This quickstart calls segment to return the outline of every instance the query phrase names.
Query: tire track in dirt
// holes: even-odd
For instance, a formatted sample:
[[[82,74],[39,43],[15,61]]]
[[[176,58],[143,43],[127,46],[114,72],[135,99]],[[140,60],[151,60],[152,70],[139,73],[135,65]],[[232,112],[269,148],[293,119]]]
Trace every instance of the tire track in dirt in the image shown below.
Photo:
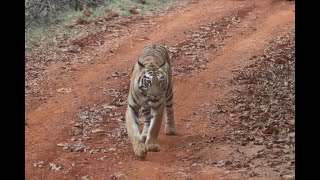
[[[280,5],[280,2],[275,4],[280,6],[276,7],[266,1],[257,2],[253,1],[238,2],[232,1],[211,1],[207,0],[192,4],[182,9],[180,13],[187,13],[187,16],[179,15],[175,11],[157,22],[166,30],[160,32],[156,27],[145,30],[149,40],[138,42],[134,41],[141,36],[139,32],[135,32],[133,37],[119,41],[118,56],[108,57],[108,62],[102,58],[97,58],[92,65],[74,73],[75,82],[67,80],[59,86],[71,85],[73,91],[69,94],[57,94],[46,103],[39,106],[38,110],[27,112],[28,124],[26,131],[26,172],[26,177],[46,177],[53,178],[80,177],[88,174],[95,179],[103,177],[109,178],[113,170],[126,173],[123,177],[135,177],[141,179],[147,174],[151,179],[182,178],[188,177],[201,178],[216,178],[222,174],[222,170],[208,166],[198,167],[182,161],[176,162],[177,156],[185,154],[196,154],[199,150],[185,145],[197,141],[201,141],[200,131],[208,134],[212,133],[207,122],[200,125],[194,121],[202,119],[201,115],[194,115],[194,107],[200,106],[206,99],[216,99],[222,96],[233,87],[208,88],[207,82],[219,81],[222,77],[224,81],[232,76],[229,69],[234,66],[239,66],[239,59],[243,59],[249,54],[256,53],[262,50],[265,44],[273,35],[281,32],[279,28],[291,22],[293,6]],[[63,152],[56,144],[62,142],[68,137],[67,130],[77,118],[75,113],[82,107],[105,102],[110,102],[110,98],[103,96],[99,87],[107,81],[112,88],[122,88],[117,79],[106,78],[106,73],[111,74],[116,71],[128,71],[134,61],[133,57],[138,57],[145,44],[155,42],[163,42],[171,46],[185,38],[182,32],[196,28],[200,25],[232,14],[247,7],[258,8],[247,17],[240,24],[247,22],[257,29],[248,34],[242,35],[240,31],[234,27],[230,33],[231,38],[227,39],[223,48],[217,52],[217,56],[211,56],[210,51],[204,52],[210,59],[206,70],[198,73],[186,74],[187,79],[175,79],[175,106],[179,135],[170,137],[160,136],[162,151],[158,153],[150,153],[145,161],[135,160],[132,156],[130,143],[127,145],[128,149],[122,154],[123,158],[121,165],[116,168],[113,163],[104,162],[95,164],[90,155],[81,154],[82,158]],[[90,165],[74,166],[68,175],[59,174],[46,170],[36,169],[30,165],[38,160],[53,161],[58,158],[66,159],[71,162],[84,160]],[[257,22],[252,23],[250,18],[259,13],[263,16],[258,18]],[[184,119],[189,119],[189,123],[193,126],[193,130],[187,129]],[[263,9],[265,4],[271,7],[270,13]],[[92,137],[93,141],[99,142],[99,137]],[[146,171],[151,167],[157,168],[151,171]],[[206,15],[213,10],[212,16]],[[242,7],[233,8],[242,3]],[[186,148],[192,150],[186,153]],[[251,43],[256,43],[253,48]],[[191,116],[195,117],[190,121]],[[183,19],[187,17],[187,22]]]

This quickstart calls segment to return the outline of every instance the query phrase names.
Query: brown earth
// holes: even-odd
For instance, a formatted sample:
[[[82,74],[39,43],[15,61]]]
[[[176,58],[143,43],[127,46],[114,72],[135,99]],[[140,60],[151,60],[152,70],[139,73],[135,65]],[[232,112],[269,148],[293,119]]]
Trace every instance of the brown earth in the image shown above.
[[[270,167],[236,170],[223,168],[217,164],[235,157],[235,151],[239,151],[249,156],[261,150],[261,145],[249,148],[236,144],[212,141],[212,137],[217,137],[229,132],[230,116],[212,116],[208,118],[204,112],[215,109],[205,104],[229,98],[237,86],[229,83],[234,76],[233,70],[242,68],[252,63],[249,58],[263,53],[269,41],[276,37],[289,33],[294,27],[294,3],[282,0],[192,0],[183,7],[170,9],[168,13],[134,20],[125,27],[127,35],[113,38],[107,32],[98,36],[89,37],[83,42],[83,53],[76,56],[67,63],[54,63],[48,67],[46,77],[38,81],[37,88],[50,93],[45,94],[40,97],[32,94],[26,96],[26,148],[25,175],[26,179],[251,179],[279,179],[290,176],[294,170],[282,177]],[[161,152],[148,154],[145,160],[136,159],[124,128],[124,116],[127,92],[131,68],[145,45],[151,43],[162,43],[169,47],[172,57],[174,76],[174,103],[176,124],[178,132],[178,136],[165,136],[162,129],[160,137]],[[212,123],[214,118],[225,125],[219,127]],[[91,42],[104,41],[103,45],[93,47]]]

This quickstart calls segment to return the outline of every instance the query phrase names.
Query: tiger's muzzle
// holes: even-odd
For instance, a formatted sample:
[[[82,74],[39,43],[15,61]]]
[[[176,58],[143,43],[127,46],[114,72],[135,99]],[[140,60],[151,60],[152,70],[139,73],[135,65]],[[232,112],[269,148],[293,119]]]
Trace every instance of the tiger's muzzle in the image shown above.
[[[148,96],[148,100],[152,102],[158,102],[160,100],[161,96]]]

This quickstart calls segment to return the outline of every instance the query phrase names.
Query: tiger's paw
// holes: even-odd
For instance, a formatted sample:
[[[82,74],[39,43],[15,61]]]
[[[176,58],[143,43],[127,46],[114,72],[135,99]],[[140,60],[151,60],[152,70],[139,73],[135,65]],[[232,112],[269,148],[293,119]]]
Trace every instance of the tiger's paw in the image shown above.
[[[176,135],[177,133],[176,129],[174,128],[176,127],[166,127],[165,130],[165,134],[168,135]]]
[[[159,152],[161,149],[159,144],[155,143],[146,143],[146,147],[147,151],[155,152]]]
[[[146,142],[147,136],[147,132],[143,132],[141,136],[144,142],[145,140]]]
[[[145,144],[142,142],[137,143],[134,147],[134,151],[136,156],[142,159],[146,157],[147,153],[147,150]]]
[[[144,141],[146,140],[147,136],[148,135],[143,135],[141,136]]]

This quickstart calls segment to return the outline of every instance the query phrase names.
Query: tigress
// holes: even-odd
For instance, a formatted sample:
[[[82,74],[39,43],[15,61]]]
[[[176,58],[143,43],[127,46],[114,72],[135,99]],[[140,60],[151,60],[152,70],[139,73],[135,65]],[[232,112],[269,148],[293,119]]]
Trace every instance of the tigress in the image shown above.
[[[172,70],[168,51],[163,45],[149,44],[143,50],[142,54],[133,67],[131,76],[129,93],[127,102],[128,104],[126,111],[126,122],[127,132],[132,144],[135,155],[140,158],[146,157],[148,151],[156,152],[160,152],[160,146],[158,142],[158,136],[165,108],[166,110],[165,135],[176,135],[176,131],[174,119],[173,98],[172,81]],[[138,128],[138,117],[140,108],[144,123],[141,135]]]

